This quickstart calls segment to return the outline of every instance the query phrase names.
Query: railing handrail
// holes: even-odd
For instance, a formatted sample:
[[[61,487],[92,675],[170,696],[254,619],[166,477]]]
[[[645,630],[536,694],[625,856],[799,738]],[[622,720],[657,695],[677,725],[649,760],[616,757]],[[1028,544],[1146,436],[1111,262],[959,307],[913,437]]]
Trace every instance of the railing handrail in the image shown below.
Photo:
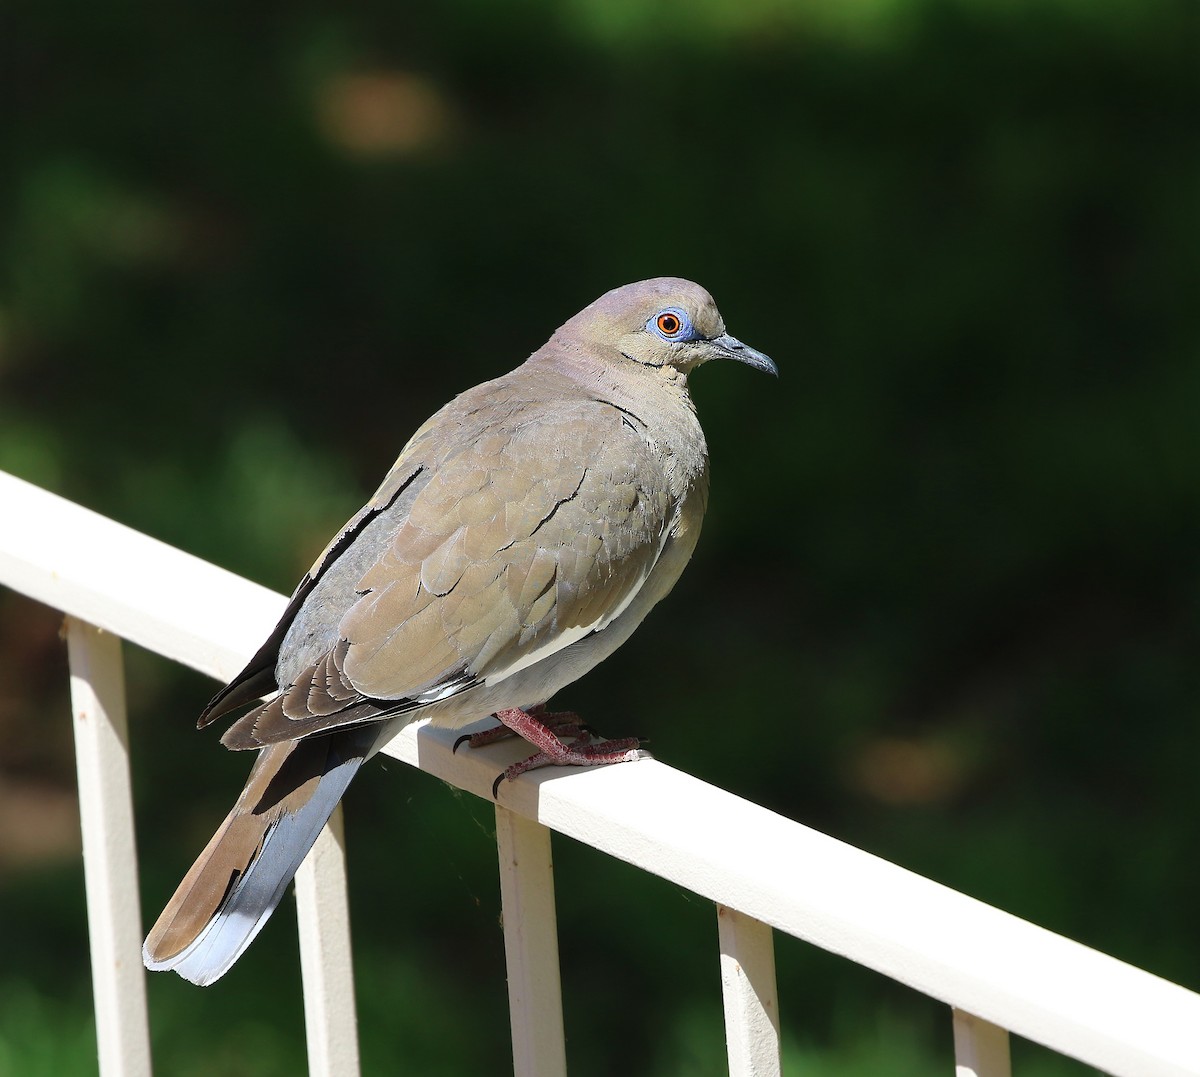
[[[954,1007],[1110,1072],[1134,1075],[1200,1074],[1200,995],[999,910],[652,760],[585,772],[538,771],[502,788],[502,806],[788,933],[863,964]],[[64,612],[223,680],[236,673],[273,625],[286,600],[279,595],[11,476],[0,473],[0,582]],[[418,725],[405,728],[384,751],[488,800],[497,766],[496,753],[451,753],[455,733]]]

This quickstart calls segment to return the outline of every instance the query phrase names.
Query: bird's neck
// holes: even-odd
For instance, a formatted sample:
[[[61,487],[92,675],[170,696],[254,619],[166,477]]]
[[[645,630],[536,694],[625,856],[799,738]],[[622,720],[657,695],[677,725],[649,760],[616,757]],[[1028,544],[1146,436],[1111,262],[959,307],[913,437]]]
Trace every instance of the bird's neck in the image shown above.
[[[708,457],[707,445],[689,392],[686,374],[675,368],[644,365],[621,357],[599,357],[591,350],[553,346],[558,342],[552,342],[529,359],[530,364],[542,365],[571,380],[592,398],[610,403],[629,415],[643,435],[660,456],[673,496],[681,503],[695,492],[704,493],[707,487]]]
[[[553,339],[530,358],[529,363],[547,366],[565,376],[589,392],[635,414],[664,412],[668,414],[680,409],[694,418],[695,410],[689,394],[686,372],[670,366],[653,366],[634,361],[614,350],[611,355],[603,355],[593,348],[574,347]]]

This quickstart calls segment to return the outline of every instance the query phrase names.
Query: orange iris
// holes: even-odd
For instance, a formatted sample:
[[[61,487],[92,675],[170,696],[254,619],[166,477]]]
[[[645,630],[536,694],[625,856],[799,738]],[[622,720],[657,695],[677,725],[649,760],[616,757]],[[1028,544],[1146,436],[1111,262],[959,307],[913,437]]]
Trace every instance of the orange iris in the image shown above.
[[[657,316],[657,327],[665,336],[672,336],[678,333],[682,327],[680,318],[675,314],[671,312],[663,312]]]

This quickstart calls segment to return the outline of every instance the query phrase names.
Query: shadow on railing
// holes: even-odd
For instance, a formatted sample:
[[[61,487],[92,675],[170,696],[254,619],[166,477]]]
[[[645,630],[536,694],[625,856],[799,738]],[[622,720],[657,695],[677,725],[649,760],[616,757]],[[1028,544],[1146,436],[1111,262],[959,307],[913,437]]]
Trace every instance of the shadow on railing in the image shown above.
[[[549,831],[558,831],[709,898],[716,906],[730,1073],[759,1077],[780,1072],[772,930],[778,929],[874,969],[951,1007],[959,1077],[1000,1077],[1010,1072],[1008,1030],[1117,1075],[1200,1075],[1200,996],[777,815],[651,759],[632,765],[568,773],[540,771],[504,785],[496,813],[514,1064],[517,1074],[563,1074],[566,1070]],[[225,681],[237,672],[280,616],[285,598],[0,472],[0,582],[66,613],[101,1074],[149,1074],[150,1063],[120,641],[121,637]],[[344,1075],[358,1073],[358,1057],[340,816],[336,814],[296,878],[310,1072]],[[489,801],[499,752],[521,753],[517,743],[480,753],[452,753],[455,733],[421,725],[406,727],[383,751]]]

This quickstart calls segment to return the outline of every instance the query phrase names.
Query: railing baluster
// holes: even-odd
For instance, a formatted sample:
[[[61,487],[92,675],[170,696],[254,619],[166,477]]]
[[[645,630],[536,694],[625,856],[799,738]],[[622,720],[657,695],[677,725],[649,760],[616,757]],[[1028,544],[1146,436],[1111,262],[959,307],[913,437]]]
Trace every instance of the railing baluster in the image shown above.
[[[548,828],[496,805],[496,824],[514,1063],[516,1077],[566,1077],[566,1063],[550,833]]]
[[[151,1072],[145,981],[140,952],[142,938],[130,776],[124,680],[120,638],[70,616],[66,620],[93,985],[100,1074],[104,1077],[147,1077]]]
[[[1009,1034],[1007,1030],[959,1009],[953,1009],[953,1022],[956,1063],[956,1077],[1011,1077]]]
[[[296,875],[296,893],[307,1046],[310,1077],[354,1077],[360,1070],[351,947],[342,808],[338,806]]]
[[[779,1022],[772,929],[768,925],[728,907],[717,904],[721,974],[730,1077],[778,1077],[781,1071],[779,1036]]]

